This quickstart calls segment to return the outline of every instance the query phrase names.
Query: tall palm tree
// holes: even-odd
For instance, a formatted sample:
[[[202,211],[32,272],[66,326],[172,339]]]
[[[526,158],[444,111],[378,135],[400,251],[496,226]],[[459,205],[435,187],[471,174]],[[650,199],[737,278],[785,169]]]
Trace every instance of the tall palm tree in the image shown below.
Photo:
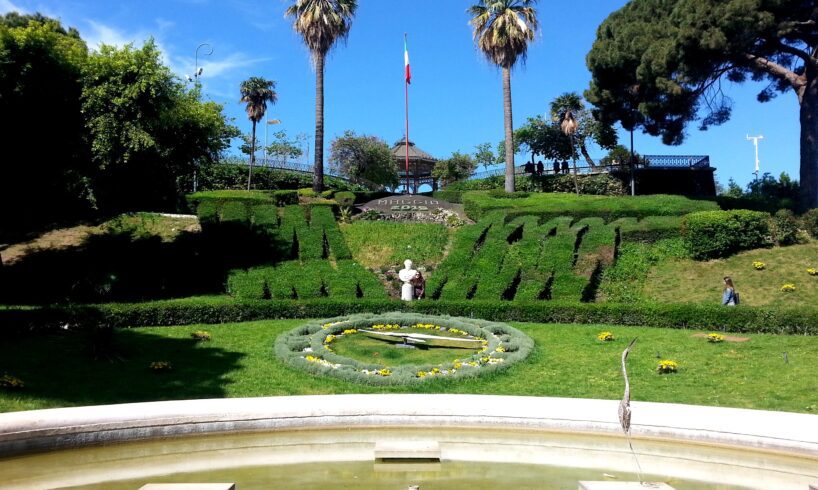
[[[275,91],[275,81],[266,79],[259,77],[250,77],[249,79],[242,82],[240,87],[241,97],[240,102],[246,103],[246,112],[252,124],[251,146],[251,150],[248,174],[247,190],[251,190],[252,172],[255,161],[256,143],[256,124],[264,118],[267,108],[267,103],[275,104],[277,100],[277,94]]]
[[[296,0],[294,4],[287,8],[285,16],[294,18],[293,27],[303,38],[305,44],[310,51],[315,65],[316,74],[315,145],[315,158],[313,184],[313,190],[320,193],[323,189],[324,98],[324,69],[326,55],[337,40],[347,38],[357,6],[357,0]]]
[[[534,5],[538,0],[479,0],[479,4],[471,6],[467,11],[472,17],[470,23],[473,28],[473,35],[478,47],[491,62],[502,68],[505,130],[505,157],[506,161],[505,178],[505,192],[513,192],[515,188],[511,86],[511,69],[519,59],[525,60],[528,44],[534,39],[538,26]]]

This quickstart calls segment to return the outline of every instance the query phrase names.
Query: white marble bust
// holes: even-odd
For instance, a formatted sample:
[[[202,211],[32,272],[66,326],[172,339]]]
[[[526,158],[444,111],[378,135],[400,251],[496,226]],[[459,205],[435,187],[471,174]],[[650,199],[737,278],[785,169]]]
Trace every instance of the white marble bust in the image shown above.
[[[417,275],[419,272],[413,269],[413,262],[407,259],[404,263],[405,268],[399,271],[398,276],[403,283],[401,290],[401,299],[405,301],[412,301],[414,298],[414,287],[411,282]]]

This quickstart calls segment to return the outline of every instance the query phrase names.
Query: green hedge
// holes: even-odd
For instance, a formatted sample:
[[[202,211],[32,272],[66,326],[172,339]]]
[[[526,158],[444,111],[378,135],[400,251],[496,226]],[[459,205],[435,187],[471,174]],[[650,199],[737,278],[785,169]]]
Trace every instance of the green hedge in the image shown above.
[[[356,194],[351,192],[342,191],[335,193],[334,197],[339,206],[344,207],[351,207],[355,204],[356,200]]]
[[[635,218],[622,218],[611,223],[612,226],[619,227],[622,242],[631,242],[654,243],[660,240],[679,237],[680,235],[683,217],[677,216],[651,216],[638,220]]]
[[[769,224],[770,218],[769,214],[763,212],[744,210],[732,211],[711,211],[692,213],[686,216],[682,221],[681,234],[688,250],[693,259],[704,260],[727,256],[742,250],[747,250],[771,245],[770,228]]]
[[[435,191],[431,194],[434,198],[438,199],[452,203],[462,203],[463,191],[451,190],[445,189],[447,190]]]
[[[541,192],[552,193],[556,192],[565,193],[575,193],[575,181],[573,175],[554,175],[534,176],[525,175],[515,177],[515,187],[517,191]],[[584,195],[597,195],[622,196],[627,194],[627,190],[621,181],[607,174],[598,174],[594,175],[578,175],[576,181],[580,189],[580,193]],[[481,190],[504,189],[504,174],[481,179],[475,179],[453,183],[446,187],[442,192],[461,192],[475,190]]]
[[[214,202],[221,205],[227,202],[241,202],[248,205],[261,204],[273,204],[280,206],[298,203],[298,196],[297,191],[293,190],[262,191],[226,190],[221,190],[219,191],[213,191],[199,192],[187,195],[186,198],[192,209],[197,209],[200,204],[204,202]]]
[[[240,190],[246,188],[248,171],[246,165],[226,164],[213,164],[200,167],[197,176],[199,189],[207,191],[228,190]],[[255,166],[253,172],[253,188],[261,190],[278,190],[287,189],[292,190],[312,186],[313,173],[273,169],[260,166]],[[324,175],[324,186],[338,190],[364,190],[364,187],[338,178]]]
[[[560,193],[535,193],[524,199],[498,199],[490,197],[486,191],[472,191],[464,194],[463,198],[464,210],[469,217],[476,221],[492,211],[505,211],[511,218],[523,215],[535,215],[545,219],[563,216],[572,216],[577,219],[592,217],[599,217],[608,222],[625,217],[645,218],[651,216],[679,216],[698,211],[718,210],[716,202],[704,200],[695,200],[673,195],[629,196],[620,197],[579,195]]]
[[[376,313],[397,310],[439,315],[463,316],[501,321],[627,325],[672,328],[691,328],[725,332],[818,335],[818,309],[739,306],[731,309],[719,305],[582,303],[550,301],[515,303],[499,301],[438,301],[424,300],[408,303],[386,299],[288,301],[284,300],[260,301],[241,301],[219,296],[130,304],[111,304],[0,310],[0,328],[4,334],[13,334],[115,327],[165,326],[199,324],[212,324],[283,318],[319,318],[361,313]]]

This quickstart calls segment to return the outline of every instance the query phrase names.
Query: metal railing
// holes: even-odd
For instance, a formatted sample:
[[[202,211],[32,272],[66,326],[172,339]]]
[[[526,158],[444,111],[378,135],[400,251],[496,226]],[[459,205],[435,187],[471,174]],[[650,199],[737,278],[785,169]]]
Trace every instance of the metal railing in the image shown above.
[[[644,155],[634,168],[709,168],[710,164],[709,156],[679,156],[657,155]],[[606,165],[600,164],[598,159],[596,166],[589,166],[586,161],[577,161],[576,172],[581,175],[590,175],[606,173],[616,170],[629,170],[627,163],[622,164]],[[561,166],[558,172],[554,172],[553,162],[544,163],[543,175],[571,175],[574,171],[573,165],[569,162],[567,170]],[[505,169],[500,167],[495,169],[479,171],[472,174],[467,180],[476,180],[505,174]],[[515,166],[515,175],[526,175],[525,165]]]

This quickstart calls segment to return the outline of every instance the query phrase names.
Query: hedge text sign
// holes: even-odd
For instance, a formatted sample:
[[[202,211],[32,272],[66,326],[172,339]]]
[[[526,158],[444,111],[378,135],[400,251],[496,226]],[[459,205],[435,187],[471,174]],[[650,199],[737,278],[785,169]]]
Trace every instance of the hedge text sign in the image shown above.
[[[433,211],[439,208],[448,209],[452,209],[452,204],[432,197],[408,195],[395,195],[374,200],[360,206],[366,209],[375,210],[384,213],[393,213],[426,212]]]

